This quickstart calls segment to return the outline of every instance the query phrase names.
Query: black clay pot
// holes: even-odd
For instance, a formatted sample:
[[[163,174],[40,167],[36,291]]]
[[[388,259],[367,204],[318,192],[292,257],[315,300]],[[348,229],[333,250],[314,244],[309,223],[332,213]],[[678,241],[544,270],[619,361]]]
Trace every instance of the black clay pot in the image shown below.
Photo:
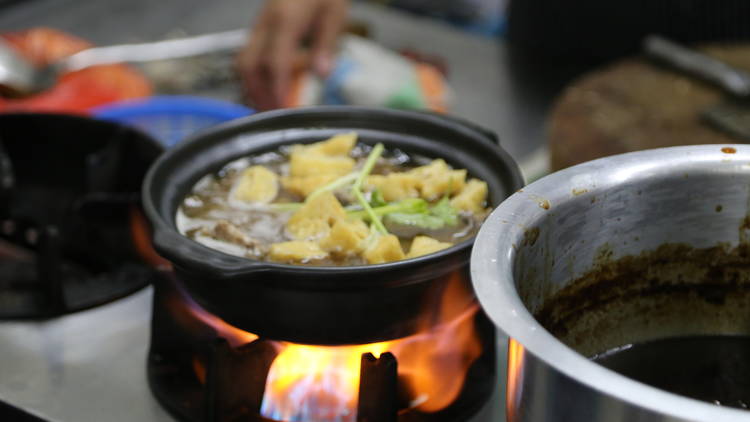
[[[165,258],[169,259],[192,297],[204,308],[233,325],[267,338],[314,344],[356,344],[399,338],[423,329],[431,309],[435,309],[449,280],[456,279],[470,288],[468,266],[472,241],[466,241],[440,252],[419,258],[377,265],[345,267],[307,267],[261,262],[229,255],[206,247],[181,235],[176,229],[175,216],[179,204],[199,178],[222,167],[230,160],[275,149],[284,144],[316,142],[341,131],[357,131],[361,142],[372,144],[383,142],[387,148],[396,148],[430,157],[441,157],[455,167],[468,169],[470,175],[488,181],[491,203],[495,206],[522,186],[522,178],[512,158],[500,148],[494,135],[465,122],[427,113],[348,107],[321,107],[267,112],[231,122],[197,136],[164,154],[151,168],[144,181],[143,206],[153,225],[155,247]],[[475,303],[472,296],[451,309],[457,313]]]

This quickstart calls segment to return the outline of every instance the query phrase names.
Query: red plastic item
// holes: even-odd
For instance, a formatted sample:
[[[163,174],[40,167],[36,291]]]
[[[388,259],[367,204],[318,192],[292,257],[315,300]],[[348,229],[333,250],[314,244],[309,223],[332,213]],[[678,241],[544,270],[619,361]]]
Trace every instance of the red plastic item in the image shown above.
[[[144,97],[152,94],[152,87],[148,80],[136,70],[126,65],[117,64],[96,66],[62,75],[56,85],[44,92],[24,98],[0,98],[0,112],[23,111],[63,112],[79,114],[86,114],[91,108],[115,101]],[[25,31],[2,34],[0,36],[26,58],[37,64],[42,65],[92,46],[87,41],[51,28],[34,28]]]

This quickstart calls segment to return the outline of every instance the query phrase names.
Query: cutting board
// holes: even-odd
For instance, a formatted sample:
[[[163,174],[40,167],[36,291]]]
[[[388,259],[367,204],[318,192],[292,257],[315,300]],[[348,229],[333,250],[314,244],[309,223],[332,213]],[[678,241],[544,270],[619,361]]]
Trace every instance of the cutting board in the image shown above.
[[[724,93],[710,85],[654,64],[641,56],[624,59],[583,76],[569,85],[554,104],[548,123],[548,134],[551,170],[557,170],[600,157],[646,149],[682,145],[735,143],[739,141],[714,129],[701,120],[700,113],[705,107],[724,101]],[[750,43],[701,46],[699,49],[712,56],[750,72]]]

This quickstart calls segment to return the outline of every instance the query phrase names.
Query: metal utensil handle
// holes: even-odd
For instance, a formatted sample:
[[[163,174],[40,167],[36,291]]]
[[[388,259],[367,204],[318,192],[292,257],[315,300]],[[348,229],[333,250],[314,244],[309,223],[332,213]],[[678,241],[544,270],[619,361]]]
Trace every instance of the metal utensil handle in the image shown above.
[[[644,41],[644,51],[651,57],[667,63],[679,70],[704,79],[717,85],[729,93],[737,96],[744,97],[750,95],[750,75],[716,59],[658,36],[650,35]]]
[[[69,56],[58,64],[61,71],[73,71],[96,65],[124,62],[141,62],[193,56],[212,52],[237,49],[247,41],[247,31],[242,29],[228,31],[178,39],[136,44],[128,44],[90,48]]]
[[[32,90],[34,85],[34,74],[35,70],[26,59],[0,38],[0,86],[9,88],[14,92],[20,91],[24,92]]]

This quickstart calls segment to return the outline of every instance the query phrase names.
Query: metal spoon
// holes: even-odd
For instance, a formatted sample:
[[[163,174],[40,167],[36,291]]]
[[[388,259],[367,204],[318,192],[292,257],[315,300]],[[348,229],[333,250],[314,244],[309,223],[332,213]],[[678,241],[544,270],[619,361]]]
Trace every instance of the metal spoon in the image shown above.
[[[61,74],[86,68],[91,66],[124,62],[143,62],[194,56],[206,53],[237,49],[247,41],[246,29],[229,31],[155,42],[97,47],[84,50],[43,67],[36,67],[18,54],[7,44],[0,42],[0,87],[16,95],[27,95],[47,89],[55,83]]]

